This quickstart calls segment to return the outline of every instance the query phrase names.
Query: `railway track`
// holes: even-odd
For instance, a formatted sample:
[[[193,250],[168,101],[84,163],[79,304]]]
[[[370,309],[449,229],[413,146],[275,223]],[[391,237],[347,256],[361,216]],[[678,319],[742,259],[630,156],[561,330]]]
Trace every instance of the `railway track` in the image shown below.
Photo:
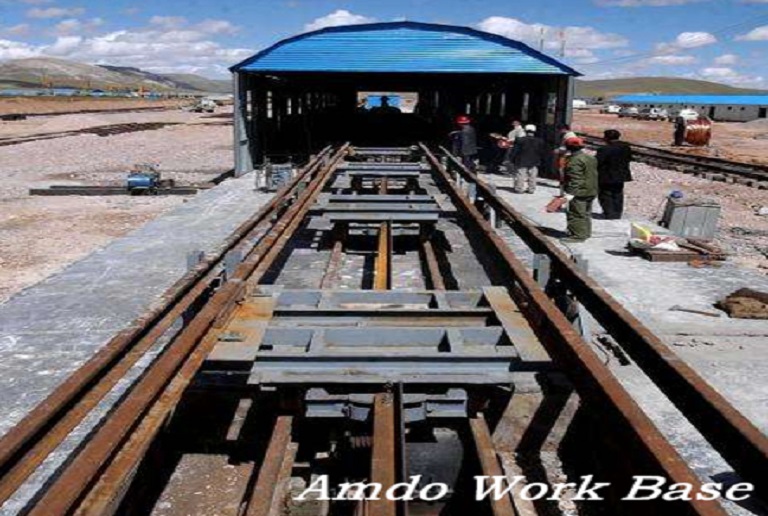
[[[68,459],[25,502],[24,513],[36,515],[83,514],[295,514],[465,514],[476,511],[497,515],[558,513],[557,501],[520,496],[535,484],[552,485],[558,476],[590,475],[609,482],[601,508],[609,514],[727,514],[719,502],[703,500],[634,503],[620,500],[633,474],[657,475],[699,491],[703,482],[609,370],[559,306],[579,302],[593,315],[744,480],[764,494],[768,449],[767,438],[514,210],[451,156],[422,146],[404,150],[343,147],[323,149],[278,195],[231,236],[223,253],[200,264],[167,293],[164,303],[115,338],[0,440],[0,504],[13,500],[32,475],[151,349],[163,349]],[[416,488],[435,482],[447,486],[443,498],[429,502],[428,491],[415,500],[357,500],[353,491],[333,488],[334,500],[298,500],[295,495],[325,477],[332,486],[359,482],[380,484],[384,490],[420,475]],[[507,223],[522,241],[551,263],[550,280],[566,285],[571,294],[550,298],[541,276],[533,278],[492,225]],[[520,476],[521,483],[497,500],[475,499],[476,477]],[[542,462],[545,448],[558,449],[562,465]]]
[[[715,181],[740,184],[761,189],[768,189],[768,166],[736,162],[720,158],[680,153],[672,151],[634,143],[630,143],[633,151],[634,159],[651,165],[673,170]],[[601,137],[586,134],[582,135],[589,147],[596,148],[604,144]]]

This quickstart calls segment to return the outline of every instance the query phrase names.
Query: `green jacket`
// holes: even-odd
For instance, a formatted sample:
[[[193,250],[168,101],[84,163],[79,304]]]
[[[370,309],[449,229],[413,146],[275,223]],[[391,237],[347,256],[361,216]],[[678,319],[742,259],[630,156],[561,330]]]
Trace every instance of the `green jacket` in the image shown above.
[[[568,158],[565,169],[565,193],[579,197],[593,197],[597,195],[598,191],[598,169],[596,157],[578,151],[577,153]]]

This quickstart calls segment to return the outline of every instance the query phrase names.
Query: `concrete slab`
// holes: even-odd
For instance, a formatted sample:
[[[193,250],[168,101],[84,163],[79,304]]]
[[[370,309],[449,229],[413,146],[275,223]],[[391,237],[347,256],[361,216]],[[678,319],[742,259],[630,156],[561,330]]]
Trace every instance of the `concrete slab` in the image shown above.
[[[669,310],[674,305],[715,312],[713,305],[719,299],[739,288],[746,287],[768,292],[768,277],[726,262],[719,268],[694,269],[685,263],[667,263],[651,262],[625,252],[632,221],[661,232],[667,231],[648,221],[629,217],[624,221],[593,219],[593,238],[583,243],[564,245],[555,238],[564,232],[566,224],[564,213],[547,213],[543,207],[560,191],[551,181],[542,180],[535,194],[515,194],[510,179],[483,175],[483,179],[496,185],[501,196],[558,243],[563,250],[586,259],[589,274],[608,292],[644,323],[763,432],[768,430],[768,321],[730,319],[724,313],[718,318]],[[635,365],[621,366],[617,360],[601,349],[612,370],[699,474],[721,482],[732,480],[729,467],[643,373]],[[499,230],[518,255],[529,267],[534,256],[508,228]],[[752,514],[751,509],[728,504],[728,512],[735,514]],[[595,202],[594,212],[599,217],[601,207]],[[593,333],[600,333],[601,329],[596,324]]]
[[[196,249],[212,254],[231,232],[268,201],[271,195],[254,191],[252,178],[248,176],[228,181],[191,199],[182,206],[70,266],[63,271],[23,291],[0,306],[0,402],[4,408],[0,421],[0,435],[4,433],[115,334],[157,302],[164,291],[186,272],[186,255]]]

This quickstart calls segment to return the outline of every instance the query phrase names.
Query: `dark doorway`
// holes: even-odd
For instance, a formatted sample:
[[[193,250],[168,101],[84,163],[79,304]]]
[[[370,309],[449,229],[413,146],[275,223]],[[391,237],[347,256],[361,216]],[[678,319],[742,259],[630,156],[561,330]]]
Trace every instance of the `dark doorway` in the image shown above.
[[[710,119],[714,119],[715,115],[715,106],[710,106],[709,109],[708,116]]]
[[[759,110],[758,118],[767,118],[768,116],[768,108],[764,107],[760,107]]]

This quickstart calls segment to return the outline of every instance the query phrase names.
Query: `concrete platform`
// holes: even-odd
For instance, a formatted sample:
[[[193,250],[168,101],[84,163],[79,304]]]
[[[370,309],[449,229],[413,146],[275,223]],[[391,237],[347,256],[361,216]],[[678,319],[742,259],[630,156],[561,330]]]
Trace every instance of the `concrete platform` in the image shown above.
[[[555,238],[566,229],[565,213],[547,213],[544,207],[559,190],[552,181],[541,180],[535,194],[514,194],[511,178],[483,175],[485,181],[495,184],[502,197],[554,239],[563,250],[587,260],[588,273],[603,287],[655,333],[762,431],[768,431],[768,321],[731,319],[724,313],[718,318],[669,310],[674,305],[714,312],[713,303],[742,286],[768,292],[768,277],[726,262],[719,268],[694,269],[685,263],[666,263],[652,262],[625,252],[632,221],[662,232],[667,231],[646,220],[629,218],[625,220],[601,220],[599,203],[594,205],[593,238],[583,243],[563,245]],[[719,455],[709,450],[703,439],[635,365],[623,366],[600,347],[599,351],[618,377],[669,438],[692,463],[699,474],[722,482],[730,478],[730,469]],[[524,262],[531,266],[533,255],[509,229],[500,229],[501,233]],[[728,509],[735,514],[752,514],[756,513],[730,504]],[[592,332],[595,336],[603,330],[593,321]]]
[[[230,180],[193,198],[178,208],[71,265],[61,272],[21,292],[0,306],[0,402],[4,409],[0,419],[0,434],[4,434],[67,377],[121,330],[159,301],[162,294],[187,271],[187,254],[195,250],[214,254],[226,237],[270,199],[272,195],[254,191],[252,176]],[[22,500],[12,499],[0,510],[0,514],[13,514]],[[83,434],[99,417],[83,424],[74,434]],[[115,399],[128,384],[122,381],[109,398]],[[74,444],[65,442],[56,453],[61,456]],[[49,470],[58,462],[55,458],[40,470]]]

